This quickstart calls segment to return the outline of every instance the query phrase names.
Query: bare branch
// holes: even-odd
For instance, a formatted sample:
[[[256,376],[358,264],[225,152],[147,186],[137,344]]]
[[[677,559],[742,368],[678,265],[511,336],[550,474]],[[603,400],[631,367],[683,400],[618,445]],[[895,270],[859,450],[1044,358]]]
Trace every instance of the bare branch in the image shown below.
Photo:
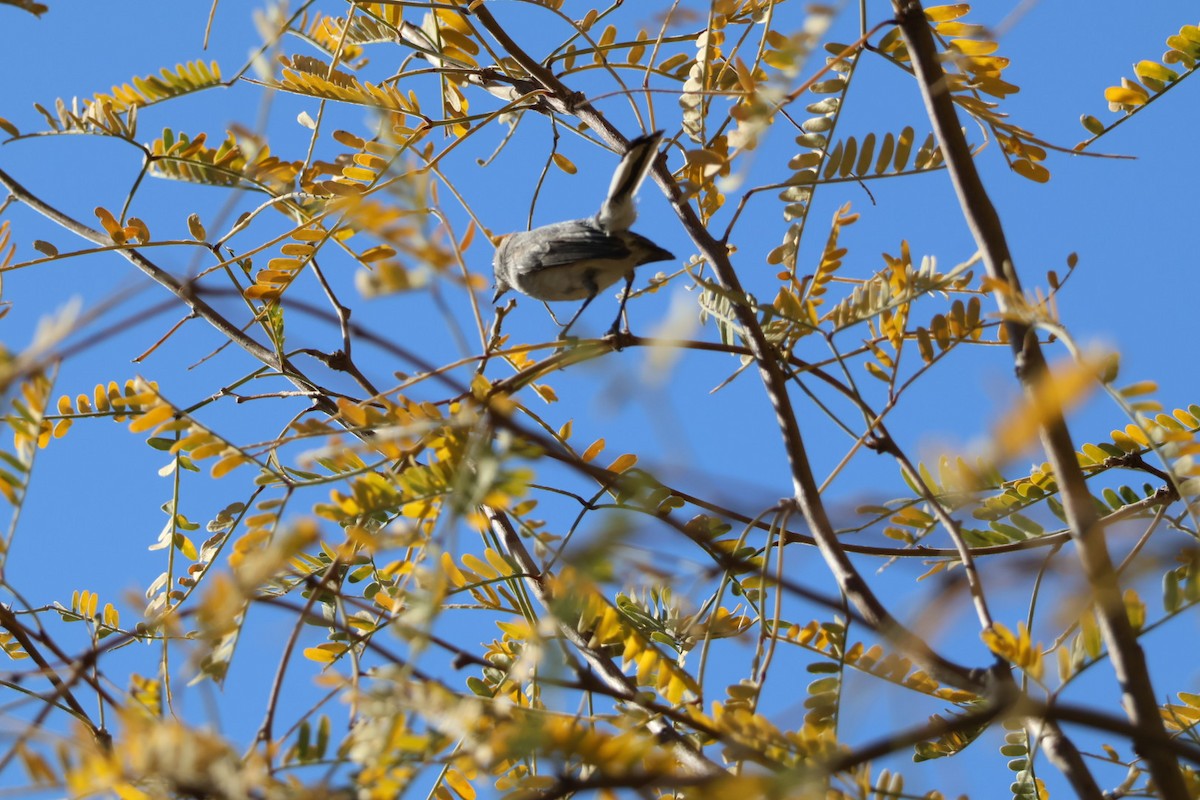
[[[1133,725],[1147,734],[1134,744],[1149,765],[1157,786],[1166,798],[1183,800],[1188,795],[1176,758],[1153,743],[1165,735],[1143,653],[1127,617],[1121,591],[1104,537],[1104,529],[1075,455],[1075,446],[1061,412],[1046,413],[1041,424],[1041,438],[1061,491],[1071,535],[1093,594],[1116,677],[1122,687],[1124,707]],[[1021,288],[999,215],[985,190],[960,127],[953,101],[945,87],[945,76],[937,60],[937,50],[921,4],[914,0],[895,4],[902,32],[912,60],[915,74],[965,218],[979,248],[989,275],[1007,288],[994,292],[1008,332],[1018,376],[1029,400],[1037,402],[1051,377],[1035,332],[1012,311],[1012,298],[1020,296]]]

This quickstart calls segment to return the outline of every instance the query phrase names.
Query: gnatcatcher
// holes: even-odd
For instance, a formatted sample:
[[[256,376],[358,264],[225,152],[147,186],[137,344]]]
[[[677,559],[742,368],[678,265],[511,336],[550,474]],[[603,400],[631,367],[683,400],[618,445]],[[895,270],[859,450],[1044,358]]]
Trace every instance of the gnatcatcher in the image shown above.
[[[598,293],[625,277],[626,283],[618,313],[609,333],[615,335],[624,314],[636,267],[647,263],[672,260],[675,256],[644,237],[629,230],[637,215],[634,196],[658,155],[658,144],[664,132],[659,131],[633,139],[613,176],[606,199],[597,214],[588,218],[561,222],[503,236],[494,256],[495,302],[510,288],[541,301],[585,300],[560,334],[562,338]]]

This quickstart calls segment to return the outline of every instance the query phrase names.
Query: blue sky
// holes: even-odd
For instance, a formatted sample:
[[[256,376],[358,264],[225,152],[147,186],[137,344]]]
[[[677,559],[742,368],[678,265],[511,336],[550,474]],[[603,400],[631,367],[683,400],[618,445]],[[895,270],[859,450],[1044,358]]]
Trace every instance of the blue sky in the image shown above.
[[[1197,166],[1190,139],[1200,119],[1197,85],[1190,80],[1095,148],[1135,160],[1051,156],[1052,181],[1038,186],[1007,171],[993,143],[979,160],[1028,288],[1044,285],[1046,270],[1064,272],[1068,253],[1078,253],[1081,264],[1058,301],[1064,323],[1077,340],[1120,350],[1123,383],[1153,378],[1166,409],[1200,401],[1200,381],[1186,356],[1194,311],[1191,185]],[[636,348],[571,370],[553,382],[561,403],[549,407],[527,400],[555,426],[573,416],[578,446],[604,435],[607,460],[626,451],[680,485],[713,492],[752,515],[791,491],[772,413],[752,370],[711,395],[738,365],[732,358],[687,353],[667,372]],[[93,421],[42,453],[5,577],[29,587],[33,604],[66,600],[74,588],[92,589],[134,617],[139,602],[121,600],[162,570],[162,553],[146,551],[161,526],[170,484],[154,474],[164,459],[120,426]],[[103,4],[62,2],[41,19],[0,9],[0,42],[13,68],[0,95],[0,114],[28,132],[42,125],[31,103],[91,94],[182,61],[216,58],[231,75],[259,42],[245,4],[220,4],[209,50],[200,47],[208,3],[123,3],[119,14]],[[1097,3],[979,3],[981,23],[1015,19],[1001,41],[1001,53],[1014,59],[1006,78],[1022,89],[1004,105],[1015,120],[1047,140],[1069,147],[1084,137],[1080,113],[1112,119],[1102,95],[1141,59],[1160,57],[1165,37],[1194,20],[1194,4],[1174,0],[1150,4]],[[88,308],[120,291],[133,294],[104,320],[123,326],[61,369],[57,390],[76,394],[101,381],[146,375],[180,406],[196,403],[250,367],[228,351],[189,370],[221,341],[195,322],[140,365],[129,362],[178,321],[181,311],[146,316],[165,296],[116,256],[100,256],[5,274],[3,298],[15,304],[1,324],[8,349],[23,348],[40,318],[78,296]],[[843,234],[848,275],[867,276],[907,238],[915,257],[935,256],[943,269],[967,259],[974,250],[943,172],[903,180],[870,182],[873,201],[859,186],[847,183],[818,191],[802,258],[816,259],[834,210],[849,200],[863,219]],[[958,354],[905,397],[891,422],[904,447],[921,459],[976,448],[1017,395],[1009,352],[996,348]],[[0,167],[75,217],[94,225],[93,206],[119,209],[139,165],[136,151],[109,140],[51,137],[0,146]],[[522,228],[551,136],[545,121],[528,115],[505,152],[485,169],[478,164],[501,140],[501,127],[476,137],[446,162],[473,210],[496,233]],[[154,138],[165,124],[220,139],[224,125],[266,123],[275,153],[302,159],[307,132],[293,120],[313,102],[283,94],[264,104],[259,88],[244,85],[150,108],[142,115],[140,140]],[[424,292],[365,301],[356,294],[350,266],[331,267],[331,279],[359,322],[439,361],[461,355],[450,325]],[[840,135],[916,127],[920,139],[928,129],[915,92],[894,67],[867,58],[840,124]],[[593,213],[617,159],[565,134],[561,151],[580,168],[573,177],[551,169],[534,215],[535,225]],[[786,229],[773,192],[752,201],[734,237],[739,275],[764,300],[774,295],[774,269],[762,261]],[[225,198],[216,190],[153,180],[139,191],[136,211],[158,235],[184,237],[189,212],[214,220]],[[834,515],[847,520],[856,504],[904,494],[894,466],[880,457],[859,458],[827,493]],[[222,404],[203,417],[231,439],[269,439],[297,404]],[[694,250],[656,187],[644,187],[636,229],[685,260]],[[250,648],[236,668],[221,706],[221,723],[244,736],[258,721],[230,711],[260,695],[267,674]],[[679,281],[630,305],[635,333],[652,333],[676,308],[694,309],[696,293]],[[901,564],[876,577],[877,564],[863,564],[882,593],[904,592],[898,611],[915,619],[926,613],[930,588],[911,585],[922,564]],[[849,441],[809,406],[801,417],[819,479],[836,466]],[[794,148],[793,132],[779,127],[744,166],[746,187],[777,180]],[[561,33],[532,6],[494,2],[494,13],[533,50]],[[201,522],[248,490],[227,482],[190,481],[184,493],[187,515]],[[1125,423],[1118,408],[1096,398],[1070,420],[1078,442],[1100,440]],[[541,305],[523,298],[505,328],[519,341],[549,341],[555,329]],[[23,259],[35,237],[70,250],[68,235],[15,210],[11,217]],[[336,330],[294,316],[287,331],[292,346],[336,347]],[[964,608],[947,608],[957,640],[944,644],[969,661],[983,657]],[[630,558],[669,559],[680,554],[679,541],[645,530]],[[408,366],[363,346],[362,364],[383,387]],[[834,588],[814,553],[791,555],[805,579],[826,592]],[[613,310],[606,295],[582,318],[577,334],[606,330]],[[480,236],[468,254],[470,269],[490,279],[491,249]],[[964,758],[945,767],[964,790],[986,786]],[[193,253],[165,250],[155,257],[179,275],[195,267]],[[636,134],[626,104],[614,97],[600,103],[628,135]],[[462,291],[448,285],[443,293],[459,325],[470,321]],[[368,117],[357,109],[335,112],[338,127],[361,130]],[[659,99],[658,120],[674,135],[678,112],[671,99]],[[566,524],[570,503],[546,499],[551,524]],[[858,22],[848,11],[831,36],[851,40]],[[259,619],[271,636],[287,635],[288,619]],[[377,54],[367,76],[376,80],[396,67]],[[994,580],[1019,586],[1028,575],[997,569]],[[1151,658],[1168,651],[1169,641],[1149,641]],[[491,97],[472,95],[473,110],[492,108]],[[466,642],[495,636],[466,625]],[[202,696],[193,692],[185,702],[204,715]],[[1003,619],[1013,624],[1026,610],[1014,605]],[[871,694],[866,691],[855,701],[874,714]],[[307,52],[303,43],[291,38],[284,52]],[[1059,556],[1067,587],[1073,561]],[[1194,669],[1173,682],[1196,686]],[[935,712],[900,709],[899,717]],[[782,716],[796,711],[781,697]],[[712,326],[693,335],[713,339]]]

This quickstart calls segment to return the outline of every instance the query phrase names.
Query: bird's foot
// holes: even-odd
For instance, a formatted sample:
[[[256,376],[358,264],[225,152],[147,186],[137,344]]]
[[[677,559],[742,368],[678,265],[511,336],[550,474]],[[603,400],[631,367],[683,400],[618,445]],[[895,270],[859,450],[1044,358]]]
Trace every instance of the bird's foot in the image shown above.
[[[632,343],[634,339],[633,335],[627,327],[623,330],[619,329],[618,325],[614,324],[606,334],[605,339],[616,351],[621,351],[626,346]]]
[[[572,347],[576,346],[579,342],[579,337],[566,335],[565,330],[558,335],[557,340],[559,343],[555,349],[553,354],[559,354]]]

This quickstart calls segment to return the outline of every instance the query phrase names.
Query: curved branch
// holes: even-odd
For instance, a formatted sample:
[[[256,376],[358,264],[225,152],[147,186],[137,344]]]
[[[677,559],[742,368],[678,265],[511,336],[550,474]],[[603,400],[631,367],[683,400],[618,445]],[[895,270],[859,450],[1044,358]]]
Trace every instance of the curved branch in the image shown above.
[[[791,472],[794,493],[792,499],[808,525],[820,551],[843,592],[847,595],[868,623],[942,682],[978,689],[984,671],[965,668],[937,654],[926,642],[895,619],[867,584],[839,542],[822,501],[788,392],[788,374],[781,365],[778,351],[769,344],[754,310],[745,304],[735,304],[735,310],[769,398],[775,410]],[[551,97],[595,131],[602,140],[619,152],[623,152],[628,141],[586,98],[564,85],[552,72],[524,52],[500,26],[484,4],[469,11],[515,60],[549,91]],[[711,264],[723,288],[732,294],[745,295],[729,257],[729,248],[712,236],[685,197],[661,156],[651,171],[702,257]]]
[[[326,413],[336,413],[336,404],[324,397],[325,393],[317,386],[302,378],[287,360],[255,340],[217,311],[199,296],[190,282],[182,282],[147,258],[134,248],[123,248],[116,251],[154,281],[168,290],[233,343],[264,364],[277,370],[296,386],[305,391],[318,391],[322,395],[314,400]],[[112,246],[110,238],[53,207],[32,193],[5,171],[0,169],[0,182],[21,202],[41,215],[80,237],[99,245]]]

